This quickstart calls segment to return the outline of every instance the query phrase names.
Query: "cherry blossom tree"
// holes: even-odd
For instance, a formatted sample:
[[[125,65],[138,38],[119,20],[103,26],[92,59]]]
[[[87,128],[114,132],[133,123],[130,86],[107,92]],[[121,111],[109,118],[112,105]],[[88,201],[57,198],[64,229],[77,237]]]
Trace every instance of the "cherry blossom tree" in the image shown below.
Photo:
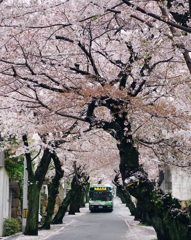
[[[103,4],[99,5],[94,2],[89,3],[84,8],[67,2],[54,4],[50,2],[45,11],[43,3],[35,5],[31,2],[26,10],[27,21],[29,25],[20,28],[19,22],[24,20],[20,15],[12,14],[10,18],[3,18],[2,26],[10,33],[10,29],[15,29],[13,24],[16,20],[18,31],[17,38],[13,37],[3,47],[6,56],[0,60],[4,63],[1,72],[7,75],[10,82],[4,88],[15,93],[17,90],[17,100],[27,103],[27,107],[37,107],[36,116],[42,115],[51,116],[55,113],[63,117],[70,117],[93,123],[91,116],[84,117],[84,112],[87,107],[87,102],[93,101],[91,107],[95,104],[97,109],[103,106],[111,111],[112,106],[121,104],[124,108],[131,105],[131,119],[126,122],[126,131],[138,139],[139,143],[147,146],[151,143],[153,149],[160,157],[165,154],[162,150],[158,154],[154,147],[162,145],[160,150],[169,145],[169,141],[161,141],[161,135],[171,131],[170,126],[175,126],[179,123],[170,124],[169,116],[164,115],[168,112],[171,117],[176,110],[176,119],[180,119],[182,125],[182,117],[187,119],[186,109],[181,112],[183,100],[185,108],[190,106],[185,104],[185,93],[189,91],[187,81],[189,73],[183,63],[179,45],[171,41],[169,28],[158,20],[156,25],[150,14],[146,15],[140,8],[126,2],[129,12],[127,16],[122,3],[112,2],[108,3],[106,12]],[[70,6],[74,7],[72,12],[55,16],[55,11],[60,11]],[[160,124],[169,129],[159,134],[152,136],[151,132],[162,130]],[[33,24],[34,18],[43,11],[45,16],[40,18],[40,22],[36,21],[36,25]],[[156,13],[162,12],[162,6],[155,4]],[[118,100],[110,103],[105,100],[111,96]],[[50,25],[45,25],[48,13],[53,13],[49,19]],[[150,1],[146,6],[147,12],[154,6]],[[54,25],[62,20],[66,22],[60,30],[60,24]],[[138,12],[137,21],[132,16],[132,12]],[[180,80],[179,71],[185,74],[185,78]],[[177,106],[178,110],[174,108],[174,100],[179,102]],[[10,53],[14,61],[6,60]],[[22,44],[22,39],[26,39],[26,35],[29,41]],[[29,9],[34,9],[34,13],[29,14]],[[149,16],[151,20],[148,25],[146,21]],[[155,126],[155,131],[148,127]],[[178,62],[181,70],[177,71],[178,66]],[[169,50],[165,52],[167,45]],[[145,136],[150,132],[151,136]],[[127,18],[129,24],[127,29]],[[19,11],[16,7],[14,11]],[[111,113],[110,118],[114,118]],[[71,101],[76,98],[76,101]]]
[[[185,1],[180,1],[177,5],[176,1],[140,1],[137,6],[136,1],[114,1],[103,1],[99,4],[95,1],[88,2],[82,1],[31,2],[23,9],[22,1],[16,3],[10,2],[2,2],[1,6],[4,11],[1,17],[1,33],[3,37],[1,41],[1,64],[0,68],[2,99],[6,99],[6,106],[11,117],[13,109],[17,108],[19,115],[24,110],[27,118],[31,117],[31,121],[40,122],[35,128],[35,132],[54,132],[53,136],[59,135],[64,124],[72,124],[76,121],[83,122],[89,130],[101,128],[108,133],[116,140],[120,158],[120,169],[123,181],[133,173],[139,170],[139,149],[147,147],[151,150],[159,160],[183,167],[190,167],[190,80],[190,60],[189,51],[190,45],[189,36],[190,30],[188,17],[180,20],[189,10],[189,4]],[[10,104],[14,98],[14,106]],[[27,114],[30,108],[31,115]]]

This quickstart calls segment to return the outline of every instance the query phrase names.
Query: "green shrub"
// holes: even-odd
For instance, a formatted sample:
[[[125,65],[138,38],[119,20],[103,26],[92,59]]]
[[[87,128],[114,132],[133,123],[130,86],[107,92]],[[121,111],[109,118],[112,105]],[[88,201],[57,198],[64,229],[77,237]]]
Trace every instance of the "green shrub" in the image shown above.
[[[19,232],[20,228],[18,220],[13,218],[7,218],[4,220],[3,229],[3,236],[9,236],[14,234],[18,232]]]

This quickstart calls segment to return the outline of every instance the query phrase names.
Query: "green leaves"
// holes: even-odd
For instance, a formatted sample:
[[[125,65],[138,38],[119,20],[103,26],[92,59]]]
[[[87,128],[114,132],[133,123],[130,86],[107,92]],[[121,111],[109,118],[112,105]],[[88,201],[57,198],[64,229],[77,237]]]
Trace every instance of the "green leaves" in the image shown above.
[[[98,19],[100,15],[98,14],[97,14],[93,16],[92,19],[94,21]]]
[[[22,156],[18,157],[11,157],[10,153],[8,152],[10,151],[6,151],[5,154],[5,168],[10,178],[15,178],[19,180],[20,181],[24,180],[23,179],[23,169],[24,167],[23,158]]]

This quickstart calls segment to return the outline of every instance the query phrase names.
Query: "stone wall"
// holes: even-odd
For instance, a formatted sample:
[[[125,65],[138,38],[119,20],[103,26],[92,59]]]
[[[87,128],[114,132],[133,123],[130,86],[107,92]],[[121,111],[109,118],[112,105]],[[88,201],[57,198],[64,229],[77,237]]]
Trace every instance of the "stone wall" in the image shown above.
[[[48,202],[48,187],[47,185],[43,185],[41,192],[41,207],[40,205],[41,210],[40,213],[41,211],[41,216],[44,217],[46,216],[46,209]],[[54,208],[54,214],[56,214],[64,198],[64,191],[62,186],[59,186],[59,193],[56,198],[56,202]]]
[[[14,180],[10,180],[10,193],[11,209],[11,214],[10,214],[12,218],[16,218],[19,222],[21,227],[22,225],[22,211],[21,194],[21,190],[18,182]]]

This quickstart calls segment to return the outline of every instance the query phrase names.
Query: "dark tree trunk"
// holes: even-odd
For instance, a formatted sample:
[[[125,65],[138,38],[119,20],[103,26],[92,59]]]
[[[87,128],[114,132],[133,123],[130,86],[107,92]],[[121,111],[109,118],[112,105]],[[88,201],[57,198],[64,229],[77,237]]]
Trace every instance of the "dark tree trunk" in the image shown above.
[[[119,167],[122,179],[123,183],[125,179],[130,177],[133,172],[138,171],[139,167],[140,169],[139,162],[139,154],[137,150],[133,145],[133,142],[130,135],[130,137],[129,138],[123,137],[120,142],[117,146],[119,150],[120,159],[120,163]],[[134,204],[131,199],[131,196],[128,190],[124,190],[122,186],[120,185],[117,186],[118,195],[122,201],[122,202],[126,204],[126,205],[129,209],[132,215],[134,215],[136,220],[138,218],[138,214],[139,214],[141,210],[139,208],[139,212],[138,210]]]
[[[52,222],[52,224],[61,224],[63,221],[63,219],[70,203],[72,198],[73,198],[73,194],[74,195],[72,188],[71,191],[70,189],[63,201],[57,213],[53,219]]]
[[[180,209],[180,206],[177,200],[173,199],[170,194],[166,195],[160,191],[155,189],[154,184],[148,180],[147,174],[140,169],[139,165],[138,156],[138,152],[130,140],[129,142],[122,140],[118,146],[119,151],[120,155],[120,170],[123,182],[127,182],[127,191],[133,196],[137,199],[137,211],[135,211],[135,217],[142,222],[149,224],[153,226],[157,234],[158,240],[188,240],[190,237],[190,227],[189,229],[190,221],[188,214],[183,213]],[[125,200],[129,199],[129,196],[124,196]],[[132,181],[130,177],[134,177]]]
[[[76,162],[73,163],[74,171],[74,176],[71,183],[71,189],[68,193],[66,197],[60,207],[57,213],[52,222],[54,224],[62,223],[62,220],[69,205],[69,214],[75,214],[75,213],[80,211],[80,207],[82,195],[88,184],[89,177],[84,173],[82,168],[76,166]]]
[[[75,186],[73,189],[74,195],[70,203],[69,214],[70,215],[75,215],[76,212],[80,212],[80,208],[81,196],[81,190],[79,186]]]
[[[80,207],[85,207],[85,194],[87,193],[83,192],[81,193],[80,202]]]
[[[123,182],[127,182],[127,191],[133,196],[137,199],[137,208],[135,212],[135,218],[140,220],[141,222],[149,224],[153,226],[157,234],[158,240],[189,240],[190,236],[190,227],[189,229],[190,221],[189,216],[180,210],[180,206],[177,200],[173,199],[170,194],[166,195],[159,190],[156,190],[153,183],[149,181],[146,173],[141,170],[138,163],[138,152],[131,142],[126,142],[122,141],[118,146],[120,154],[120,170]],[[124,195],[128,192],[120,193],[118,188],[118,192],[122,197],[123,201],[128,201],[129,197],[128,194]],[[130,209],[129,201],[127,204]],[[134,181],[129,177],[133,177]]]
[[[26,235],[38,235],[38,224],[39,204],[39,197],[41,188],[51,160],[51,154],[49,151],[49,149],[45,149],[43,153],[43,155],[37,168],[34,175],[33,170],[32,161],[30,153],[26,153],[25,155],[27,163],[28,177],[29,186],[28,187],[28,212],[25,230],[24,233]],[[28,147],[28,142],[27,137],[25,134],[23,137],[23,141],[25,146]]]
[[[121,186],[117,186],[116,194],[121,200],[123,204],[126,204],[126,198],[125,200],[124,189],[122,192]]]
[[[135,206],[128,191],[124,189],[123,188],[121,185],[118,185],[117,188],[117,196],[121,199],[122,203],[126,204],[126,205],[129,209],[132,215],[134,216],[136,215],[136,211],[137,211]]]
[[[80,201],[80,206],[78,207],[85,207],[85,203],[89,202],[89,189],[90,183],[87,181],[89,181],[89,177],[84,177],[83,186],[81,186]]]
[[[78,177],[75,176],[77,176],[77,172],[76,172],[71,184],[71,187],[73,192],[73,196],[70,202],[69,211],[69,215],[75,215],[75,214],[78,210],[78,204],[80,203],[77,203],[78,185],[77,187]]]
[[[69,210],[69,215],[75,215],[76,211],[76,205],[75,194],[74,196],[70,203]]]
[[[80,186],[78,186],[76,194],[76,212],[80,212],[81,202],[82,202],[83,194],[82,187]]]
[[[132,173],[133,172],[137,171],[139,168],[139,154],[135,147],[133,146],[132,142],[126,142],[128,141],[125,137],[117,146],[119,150],[120,160],[120,170],[123,182],[125,179],[125,178],[129,177]]]
[[[150,223],[154,228],[157,234],[158,240],[189,240],[191,235],[190,234],[190,219],[188,214],[180,210],[180,205],[177,199],[172,198],[170,194],[165,194],[160,190],[155,189],[153,183],[149,181],[146,174],[138,172],[133,175],[139,180],[130,185],[127,184],[127,187],[131,195],[135,196],[140,204],[139,208],[141,209],[142,216],[141,218],[145,221]]]
[[[89,177],[87,177],[83,170],[81,166],[77,167],[76,162],[73,163],[74,170],[74,174],[75,174],[71,184],[71,187],[74,193],[74,195],[70,203],[69,214],[71,215],[75,215],[76,212],[80,212],[80,208],[82,195],[88,182]]]
[[[52,156],[54,162],[55,168],[55,172],[56,172],[54,177],[51,183],[49,184],[48,189],[48,204],[46,210],[47,214],[45,218],[45,220],[42,226],[41,225],[41,229],[50,229],[51,221],[52,221],[52,217],[54,213],[54,208],[56,200],[57,195],[59,192],[59,186],[60,180],[63,176],[64,171],[63,171],[61,167],[61,163],[59,159],[56,155],[56,153],[53,153]]]
[[[39,191],[38,186],[34,183],[28,186],[28,212],[27,221],[24,234],[27,235],[38,235],[38,223],[39,205]]]
[[[85,192],[85,202],[88,203],[89,201],[89,193],[90,183],[87,183],[86,189]]]

